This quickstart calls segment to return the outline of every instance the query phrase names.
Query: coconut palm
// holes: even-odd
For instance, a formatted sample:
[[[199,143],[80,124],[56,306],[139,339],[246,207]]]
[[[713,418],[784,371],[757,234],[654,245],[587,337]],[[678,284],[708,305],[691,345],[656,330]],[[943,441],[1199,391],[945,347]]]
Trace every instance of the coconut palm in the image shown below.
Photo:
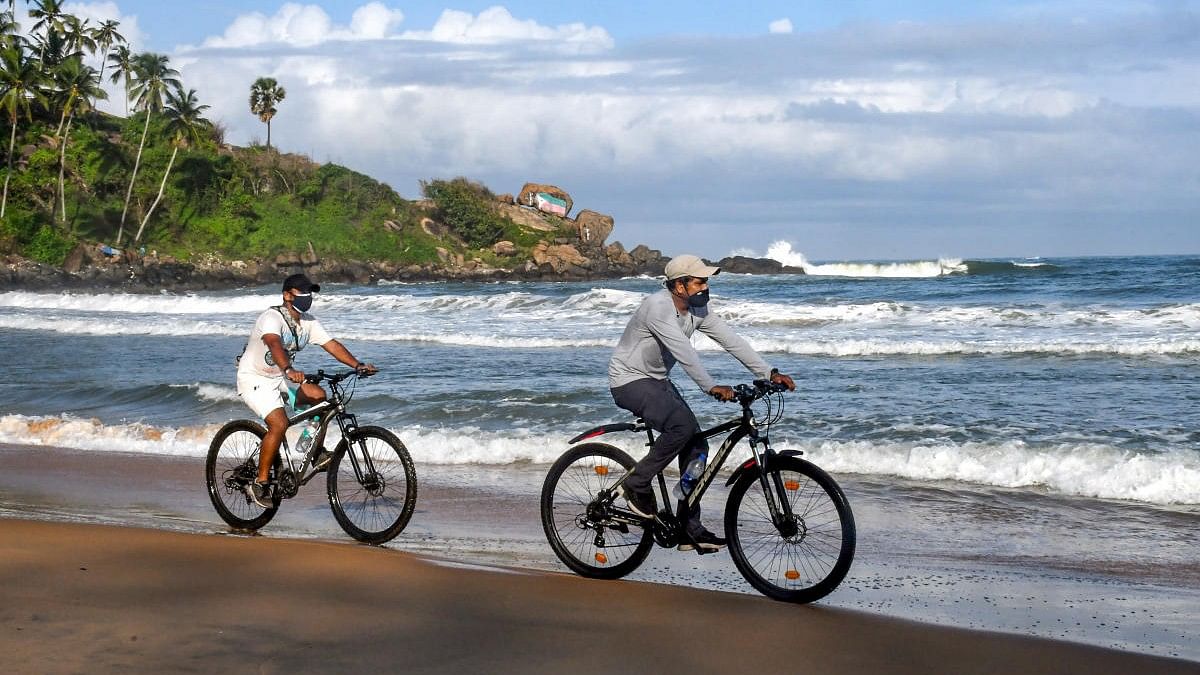
[[[100,62],[100,79],[103,83],[104,72],[108,59],[111,46],[122,44],[126,42],[125,37],[118,32],[119,21],[110,19],[104,21],[90,32],[96,46],[102,51]]]
[[[31,29],[31,34],[36,36],[40,31],[42,35],[42,47],[39,53],[39,60],[44,60],[45,46],[52,34],[62,32],[64,14],[61,0],[35,0],[28,9],[29,16],[36,20]]]
[[[286,90],[278,84],[274,78],[260,77],[252,84],[249,102],[249,106],[252,113],[258,116],[260,120],[267,125],[267,138],[266,145],[268,152],[271,147],[271,121],[277,112],[276,105],[286,97]]]
[[[173,88],[179,88],[178,71],[169,67],[169,58],[165,55],[149,53],[142,53],[133,58],[133,69],[134,83],[130,93],[135,97],[135,108],[144,112],[146,116],[145,123],[128,188],[117,236],[116,245],[120,244],[131,198],[152,114],[162,110],[165,94]]]
[[[41,90],[42,73],[35,63],[24,55],[22,50],[16,47],[6,47],[0,51],[0,110],[7,112],[11,126],[7,168],[0,205],[0,219],[5,215],[9,183],[12,174],[18,118],[23,114],[26,119],[32,122],[31,102],[45,103]]]
[[[20,25],[15,19],[11,11],[0,12],[0,46],[7,47],[17,47],[21,45]]]
[[[90,20],[86,19],[81,20],[73,15],[66,15],[63,20],[63,33],[69,49],[74,52],[93,54],[97,51],[98,45],[92,34],[94,32],[89,27]]]
[[[163,176],[158,193],[144,217],[134,239],[135,243],[139,241],[145,227],[162,197],[167,181],[180,148],[186,148],[200,141],[211,123],[201,116],[210,106],[199,103],[194,88],[185,92],[178,87],[168,92],[164,111],[167,117],[166,131],[171,140],[173,151]]]
[[[76,55],[65,60],[52,74],[56,88],[65,98],[59,127],[61,131],[59,135],[60,164],[58,184],[62,224],[66,223],[65,198],[65,159],[71,124],[76,113],[85,113],[91,110],[94,100],[106,98],[107,94],[100,85],[96,70],[84,64],[81,56]]]
[[[107,56],[107,62],[113,65],[114,69],[109,81],[115,84],[119,81],[123,81],[125,94],[125,114],[127,118],[129,114],[130,86],[130,77],[133,71],[133,64],[134,55],[126,45],[121,44]]]

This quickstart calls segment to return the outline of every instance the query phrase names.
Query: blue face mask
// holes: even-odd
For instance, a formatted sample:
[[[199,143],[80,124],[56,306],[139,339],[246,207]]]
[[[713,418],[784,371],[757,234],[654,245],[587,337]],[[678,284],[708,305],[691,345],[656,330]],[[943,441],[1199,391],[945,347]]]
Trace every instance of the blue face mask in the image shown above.
[[[688,305],[693,308],[701,308],[706,306],[709,301],[709,289],[705,289],[692,295],[687,298]]]
[[[292,304],[295,309],[300,312],[307,312],[311,307],[313,301],[313,297],[312,293],[302,294],[303,295],[298,294],[293,297]]]

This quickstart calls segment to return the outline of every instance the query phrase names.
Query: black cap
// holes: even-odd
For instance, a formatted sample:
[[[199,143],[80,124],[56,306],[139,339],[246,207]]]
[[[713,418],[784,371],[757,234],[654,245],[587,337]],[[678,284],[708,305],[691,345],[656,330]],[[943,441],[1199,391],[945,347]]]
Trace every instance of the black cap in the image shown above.
[[[286,278],[283,283],[283,292],[293,289],[301,293],[320,292],[320,286],[311,282],[307,276],[303,274],[293,274]]]

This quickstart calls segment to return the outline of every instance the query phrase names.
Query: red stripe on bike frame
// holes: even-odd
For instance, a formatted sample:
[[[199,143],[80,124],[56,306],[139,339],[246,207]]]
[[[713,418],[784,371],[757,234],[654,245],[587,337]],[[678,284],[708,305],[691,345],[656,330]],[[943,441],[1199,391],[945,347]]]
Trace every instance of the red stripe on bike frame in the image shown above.
[[[739,468],[744,469],[749,469],[756,466],[757,460],[752,458],[743,463],[743,465]]]
[[[606,433],[602,430],[598,430],[587,434],[581,437],[580,440],[584,440],[592,438]]]

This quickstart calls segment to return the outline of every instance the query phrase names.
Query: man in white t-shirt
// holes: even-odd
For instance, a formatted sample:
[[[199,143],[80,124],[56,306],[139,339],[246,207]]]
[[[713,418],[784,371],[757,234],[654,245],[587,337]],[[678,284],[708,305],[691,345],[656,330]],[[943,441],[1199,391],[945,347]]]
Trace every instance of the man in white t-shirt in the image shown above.
[[[238,394],[250,408],[267,422],[267,430],[261,444],[257,480],[246,486],[247,496],[261,507],[269,508],[272,504],[268,483],[269,470],[288,427],[288,417],[284,409],[285,401],[300,407],[311,406],[326,400],[325,391],[317,384],[304,381],[305,374],[293,366],[293,357],[309,343],[319,345],[340,362],[372,375],[377,369],[356,359],[342,344],[330,336],[315,317],[307,313],[320,287],[302,274],[293,274],[283,282],[282,305],[269,308],[258,317],[238,364],[237,377]],[[316,468],[323,468],[331,458],[326,451],[316,462]]]

